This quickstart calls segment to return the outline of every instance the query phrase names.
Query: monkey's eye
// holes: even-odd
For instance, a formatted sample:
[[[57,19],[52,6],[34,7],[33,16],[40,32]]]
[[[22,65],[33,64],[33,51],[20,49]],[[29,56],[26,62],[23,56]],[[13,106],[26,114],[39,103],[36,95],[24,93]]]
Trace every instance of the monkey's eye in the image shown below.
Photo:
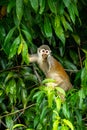
[[[42,52],[45,52],[45,49],[42,49]]]
[[[47,49],[46,51],[47,55],[49,52]]]

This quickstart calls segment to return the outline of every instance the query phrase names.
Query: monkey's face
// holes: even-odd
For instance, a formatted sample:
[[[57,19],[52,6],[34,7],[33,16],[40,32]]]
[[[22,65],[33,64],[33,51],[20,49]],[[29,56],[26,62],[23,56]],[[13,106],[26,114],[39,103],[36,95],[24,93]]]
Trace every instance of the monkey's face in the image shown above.
[[[45,59],[50,55],[51,51],[46,49],[39,49],[39,53],[40,57],[43,57],[41,58]]]

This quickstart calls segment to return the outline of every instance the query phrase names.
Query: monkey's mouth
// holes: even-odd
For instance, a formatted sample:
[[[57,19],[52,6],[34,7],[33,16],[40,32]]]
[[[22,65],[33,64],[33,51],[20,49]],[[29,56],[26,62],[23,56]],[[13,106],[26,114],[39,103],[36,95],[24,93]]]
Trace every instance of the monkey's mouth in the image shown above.
[[[45,59],[49,56],[47,54],[42,54],[43,59]]]

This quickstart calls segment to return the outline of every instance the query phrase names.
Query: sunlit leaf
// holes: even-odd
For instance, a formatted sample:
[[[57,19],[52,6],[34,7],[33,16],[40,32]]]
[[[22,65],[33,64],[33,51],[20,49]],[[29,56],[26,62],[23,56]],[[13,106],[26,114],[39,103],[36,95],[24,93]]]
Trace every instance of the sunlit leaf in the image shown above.
[[[18,56],[22,51],[23,47],[23,43],[21,42],[18,48]]]
[[[15,124],[13,127],[13,129],[20,127],[27,127],[25,125],[21,124]]]
[[[72,129],[70,130],[74,130],[74,126],[72,124],[69,120],[63,119],[64,124],[70,127]]]
[[[42,82],[42,84],[51,83],[56,82],[54,81],[56,80],[47,78],[46,80],[45,78]]]
[[[60,98],[55,98],[56,106],[58,111],[60,111],[61,107],[61,103],[62,103]]]
[[[56,120],[53,122],[53,129],[51,130],[58,130],[58,126],[59,122],[60,121]]]
[[[27,63],[25,64],[29,64],[29,62],[28,52],[28,48],[27,44],[23,39],[23,43],[22,54],[22,58],[23,62]]]
[[[61,130],[69,130],[69,127],[65,126],[62,126]]]

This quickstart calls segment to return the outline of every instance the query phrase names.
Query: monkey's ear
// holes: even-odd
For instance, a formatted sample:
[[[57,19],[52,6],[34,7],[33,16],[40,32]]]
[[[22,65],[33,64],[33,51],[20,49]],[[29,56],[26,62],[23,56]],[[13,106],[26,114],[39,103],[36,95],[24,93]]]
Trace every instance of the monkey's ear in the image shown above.
[[[40,48],[38,48],[37,52],[40,52]]]

